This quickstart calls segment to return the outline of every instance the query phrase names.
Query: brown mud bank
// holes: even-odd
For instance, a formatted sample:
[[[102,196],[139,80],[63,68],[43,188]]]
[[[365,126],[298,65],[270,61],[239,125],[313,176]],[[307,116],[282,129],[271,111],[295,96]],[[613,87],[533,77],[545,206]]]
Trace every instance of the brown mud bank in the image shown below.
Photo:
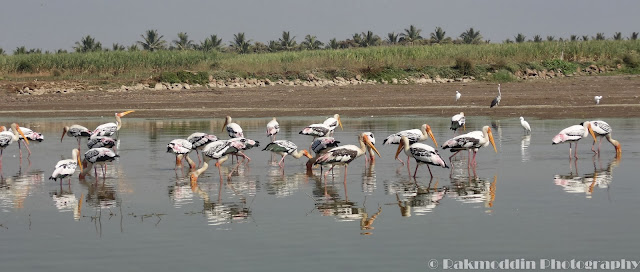
[[[9,90],[7,82],[0,83],[0,90],[5,90],[0,99],[0,114],[5,117],[94,117],[108,115],[125,110],[137,110],[131,117],[150,118],[218,118],[228,115],[235,117],[310,116],[338,113],[346,117],[415,115],[448,117],[462,111],[468,116],[516,117],[520,116],[540,118],[577,118],[640,117],[640,76],[583,76],[548,80],[531,80],[502,84],[502,101],[498,107],[489,109],[490,102],[497,94],[497,83],[483,82],[395,85],[365,85],[322,87],[284,86],[270,86],[258,88],[234,89],[161,90],[123,90],[118,92],[82,91],[31,96],[18,94]],[[603,95],[600,105],[595,105],[594,95]],[[455,90],[462,92],[462,98],[456,103]]]

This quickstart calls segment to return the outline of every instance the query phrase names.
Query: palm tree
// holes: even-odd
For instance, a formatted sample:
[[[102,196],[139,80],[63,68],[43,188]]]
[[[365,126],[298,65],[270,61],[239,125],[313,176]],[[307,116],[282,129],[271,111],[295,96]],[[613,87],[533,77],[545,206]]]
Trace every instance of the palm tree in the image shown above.
[[[471,27],[470,29],[462,33],[460,36],[465,44],[478,44],[482,41],[482,37],[479,31],[473,31],[475,30]]]
[[[446,32],[440,27],[436,27],[434,32],[433,32],[430,34],[431,42],[436,43],[441,43],[450,41],[451,39],[445,36]]]
[[[381,38],[373,33],[372,31],[368,31],[365,33],[364,31],[361,35],[359,45],[363,47],[374,46],[379,45]]]
[[[539,35],[535,35],[533,39],[533,42],[542,42],[543,40],[541,36]]]
[[[117,43],[113,43],[112,46],[112,50],[115,51],[124,51],[125,49],[125,47],[124,46]]]
[[[508,44],[510,44],[514,42],[508,38],[507,39],[503,41],[503,43]]]
[[[143,48],[145,50],[151,51],[160,50],[165,48],[166,41],[162,40],[163,36],[158,34],[157,30],[147,30],[145,35],[140,35],[143,39],[143,41],[138,41],[138,45],[139,43]]]
[[[583,35],[582,38],[583,41],[588,41],[589,39],[588,35]]]
[[[327,45],[327,48],[334,49],[339,49],[340,45],[337,40],[338,39],[334,38],[332,39],[331,39]]]
[[[577,35],[570,35],[570,41],[577,41],[578,38]]]
[[[522,34],[523,33],[518,33],[515,37],[515,39],[514,37],[516,43],[521,43],[525,42],[526,38],[527,37]]]
[[[218,36],[214,34],[212,35],[211,35],[202,42],[200,44],[197,48],[200,50],[207,52],[215,50],[218,51],[220,50],[222,43],[222,39],[217,37]]]
[[[555,37],[553,36],[548,36],[546,37],[547,41],[551,42],[554,41],[555,41]]]
[[[75,42],[75,46],[73,47],[76,52],[82,53],[100,51],[102,50],[102,46],[100,42],[94,41],[96,40],[89,35],[86,35],[88,36],[82,38],[81,41]]]
[[[355,47],[360,46],[360,45],[362,42],[362,38],[361,34],[357,33],[354,33],[352,37],[351,43],[354,45],[349,47]],[[349,42],[349,40],[346,41]]]
[[[630,35],[630,40],[637,40],[638,36],[638,32],[632,32],[631,37]]]
[[[615,32],[614,36],[613,34],[613,39],[616,40],[622,40],[622,33],[620,32]]]
[[[251,44],[251,40],[247,40],[245,37],[245,34],[241,32],[241,33],[234,34],[234,40],[233,40],[231,45],[235,50],[237,52],[241,54],[244,54],[249,53]]]
[[[137,45],[138,44],[134,44],[130,45],[128,48],[127,46],[127,51],[133,52],[138,51],[139,51],[139,49]]]
[[[259,42],[255,42],[251,49],[255,53],[264,53],[269,52],[269,50],[268,46],[263,43]]]
[[[283,31],[282,36],[278,41],[279,42],[282,49],[285,50],[289,51],[295,49],[297,43],[295,40],[295,36],[291,37],[289,31]]]
[[[320,49],[325,44],[318,40],[316,36],[307,35],[306,34],[305,39],[301,44],[302,48],[309,50],[315,50]]]
[[[267,46],[269,51],[272,52],[276,52],[281,50],[280,44],[276,41],[274,40],[270,40]]]
[[[177,40],[173,40],[173,43],[178,50],[189,50],[195,47],[194,46],[193,40],[189,40],[188,35],[186,32],[181,32],[177,34],[178,38]]]
[[[398,42],[398,37],[399,35],[394,32],[390,32],[392,33],[388,33],[387,39],[385,41],[390,44],[397,44]]]
[[[605,39],[605,34],[603,33],[597,33],[595,38],[593,39],[598,40],[605,40],[606,38]]]
[[[414,25],[410,25],[409,29],[404,29],[405,33],[401,33],[400,36],[400,42],[403,42],[411,44],[418,40],[422,39],[424,38],[420,36],[421,29],[416,28]]]

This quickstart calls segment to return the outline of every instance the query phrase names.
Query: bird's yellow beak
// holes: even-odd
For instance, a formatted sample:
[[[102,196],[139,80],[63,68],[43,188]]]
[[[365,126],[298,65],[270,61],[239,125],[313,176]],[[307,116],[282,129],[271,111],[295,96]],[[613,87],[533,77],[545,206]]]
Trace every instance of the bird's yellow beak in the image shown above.
[[[381,156],[379,152],[376,148],[371,142],[366,134],[363,135],[363,140],[367,146],[369,146],[380,158]]]
[[[198,177],[199,176],[195,173],[191,173],[190,177],[190,181],[192,185],[195,183],[197,183]]]
[[[308,151],[306,150],[302,150],[302,151],[304,155],[305,156],[310,159],[312,158],[312,157]]]
[[[619,143],[615,146],[616,154],[616,158],[621,158],[622,151],[621,148],[621,144]]]
[[[597,139],[593,130],[592,129],[591,123],[589,123],[587,128],[589,132],[593,138],[594,139],[594,143],[597,143]]]
[[[64,137],[67,132],[67,127],[65,127],[64,126],[63,131],[61,139],[61,143]]]
[[[79,152],[78,153],[78,154],[76,158],[77,160],[78,166],[80,167],[80,171],[83,172],[83,164],[82,164]]]
[[[489,139],[493,147],[495,152],[497,153],[497,149],[495,144],[494,139],[491,128],[490,129],[489,127],[488,132]]]
[[[340,116],[338,116],[337,121],[338,119],[338,123],[341,129],[342,130],[343,130],[343,126],[341,122]]]
[[[229,118],[225,119],[225,121],[222,127],[221,132],[225,132],[225,129],[228,124],[228,119]]]
[[[131,110],[123,112],[116,114],[120,117],[122,117],[130,113],[135,112],[134,110]]]
[[[20,127],[17,123],[16,125],[16,129],[21,136],[22,136],[24,140],[27,145],[29,144],[29,142],[27,138],[24,134],[20,128]]]
[[[401,140],[399,144],[398,148],[395,155],[395,159],[398,159],[398,157],[402,150],[404,146],[404,141]]]
[[[432,139],[436,146],[437,147],[438,145],[436,140],[429,125],[427,125],[426,130],[427,133],[431,139]]]

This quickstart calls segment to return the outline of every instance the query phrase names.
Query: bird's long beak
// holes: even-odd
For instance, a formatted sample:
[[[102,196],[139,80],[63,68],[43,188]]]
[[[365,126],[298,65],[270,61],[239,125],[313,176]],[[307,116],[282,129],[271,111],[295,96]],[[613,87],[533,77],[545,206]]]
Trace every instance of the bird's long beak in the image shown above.
[[[433,141],[435,143],[436,147],[438,146],[437,142],[431,130],[430,126],[427,125],[426,131],[429,136]]]
[[[21,136],[22,136],[24,140],[27,145],[29,144],[29,141],[20,128],[18,124],[16,124],[16,129]]]
[[[65,128],[67,127],[63,128],[63,134],[62,132],[61,143],[64,137],[67,132],[67,128]]]
[[[199,176],[195,173],[191,173],[190,178],[191,185],[192,184],[197,183],[198,177]]]
[[[128,111],[127,111],[119,113],[118,114],[119,117],[122,117],[130,113],[135,112],[134,110],[130,110]]]
[[[622,151],[621,148],[621,144],[619,143],[615,146],[616,152],[616,158],[621,158]]]
[[[228,119],[225,119],[225,121],[222,127],[221,132],[224,132],[226,127],[228,124]]]
[[[488,130],[488,133],[489,139],[493,147],[495,152],[497,153],[497,149],[495,144],[493,135],[490,127]]]
[[[304,155],[305,156],[310,159],[312,158],[312,157],[308,151],[306,150],[302,150],[302,151]]]
[[[337,121],[338,119],[338,123],[341,129],[342,131],[343,129],[343,125],[342,125],[340,117],[338,115]]]
[[[369,146],[380,158],[381,156],[379,152],[373,144],[372,144],[367,135],[364,135],[363,138],[363,140],[367,146]]]
[[[77,157],[76,155],[77,162],[80,168],[80,171],[82,174],[83,170],[83,165],[81,161],[79,151]]]
[[[395,155],[395,159],[397,159],[402,150],[404,146],[404,141],[400,141],[398,148]]]
[[[589,123],[587,128],[588,128],[589,133],[590,133],[594,140],[594,142],[597,142],[597,139],[593,130],[592,129],[591,123]]]

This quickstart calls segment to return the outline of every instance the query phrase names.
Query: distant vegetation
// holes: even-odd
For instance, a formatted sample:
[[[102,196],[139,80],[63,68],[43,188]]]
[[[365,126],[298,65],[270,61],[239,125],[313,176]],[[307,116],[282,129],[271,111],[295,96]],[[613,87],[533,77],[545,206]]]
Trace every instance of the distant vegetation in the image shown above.
[[[603,32],[592,37],[573,35],[566,39],[549,36],[534,35],[531,39],[520,33],[500,43],[491,43],[483,39],[480,31],[470,28],[455,38],[448,37],[442,27],[437,27],[427,37],[423,37],[421,29],[411,25],[401,33],[388,33],[384,39],[370,31],[353,34],[350,38],[343,40],[331,39],[325,44],[312,35],[306,35],[299,44],[295,36],[284,30],[280,38],[263,43],[251,40],[242,33],[234,34],[233,40],[226,46],[217,35],[212,35],[199,42],[192,41],[186,32],[177,33],[177,38],[168,43],[157,30],[148,30],[140,36],[141,40],[129,46],[114,44],[110,47],[105,47],[91,36],[86,36],[74,44],[72,53],[62,50],[44,53],[39,49],[28,49],[23,46],[16,48],[10,56],[0,47],[0,73],[4,79],[34,76],[65,79],[84,78],[108,79],[123,78],[169,78],[173,81],[180,81],[179,71],[188,70],[198,75],[197,81],[204,81],[210,75],[216,78],[251,77],[276,79],[283,78],[289,79],[304,78],[310,73],[327,78],[361,75],[366,78],[379,79],[427,74],[445,77],[472,76],[483,78],[489,72],[493,73],[493,80],[508,80],[513,78],[513,73],[527,69],[544,69],[567,73],[575,72],[577,67],[593,64],[612,66],[622,65],[622,73],[640,73],[639,57],[640,45],[637,31],[625,39],[619,31],[608,39]]]

